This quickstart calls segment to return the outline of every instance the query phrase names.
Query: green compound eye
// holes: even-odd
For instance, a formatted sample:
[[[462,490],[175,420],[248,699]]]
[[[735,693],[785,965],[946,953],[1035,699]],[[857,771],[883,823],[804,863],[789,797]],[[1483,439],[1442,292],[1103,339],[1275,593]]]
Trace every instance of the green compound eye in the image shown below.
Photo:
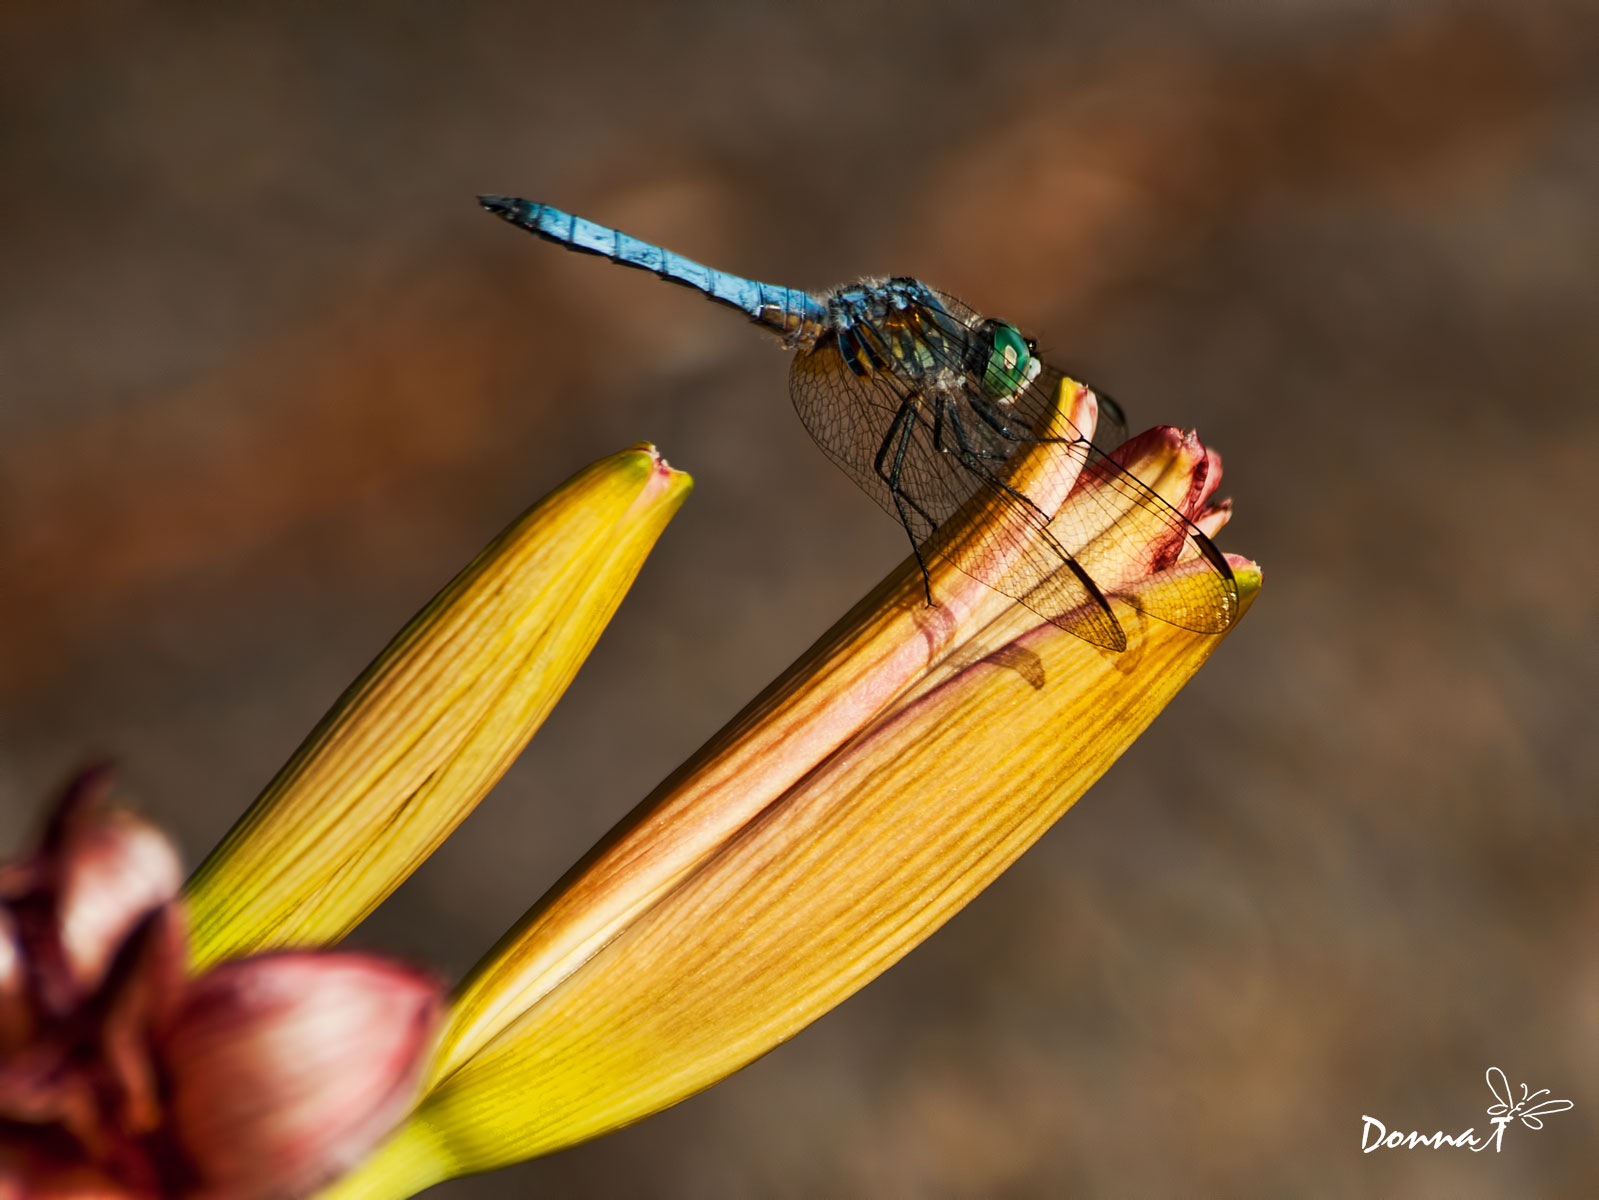
[[[983,328],[990,345],[982,379],[982,388],[991,396],[1000,399],[1012,397],[1035,378],[1041,369],[1041,363],[1034,355],[1028,342],[1014,326],[1002,321],[988,321]]]

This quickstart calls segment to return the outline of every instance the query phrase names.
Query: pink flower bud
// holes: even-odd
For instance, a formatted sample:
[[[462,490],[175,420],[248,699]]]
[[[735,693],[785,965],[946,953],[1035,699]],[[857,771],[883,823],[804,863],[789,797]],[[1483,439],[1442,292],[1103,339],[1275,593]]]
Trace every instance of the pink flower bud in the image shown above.
[[[105,771],[85,772],[65,791],[34,854],[0,868],[0,1200],[200,1197],[291,1200],[344,1172],[396,1123],[412,1101],[442,1009],[442,988],[416,972],[370,956],[308,952],[235,960],[190,979],[177,857],[164,836],[147,822],[104,807]]]
[[[170,1087],[170,1118],[196,1174],[199,1194],[237,1199],[305,1193],[351,1167],[409,1109],[441,1009],[440,989],[433,980],[403,967],[359,954],[301,952],[266,955],[222,964],[191,983],[160,1047]]]

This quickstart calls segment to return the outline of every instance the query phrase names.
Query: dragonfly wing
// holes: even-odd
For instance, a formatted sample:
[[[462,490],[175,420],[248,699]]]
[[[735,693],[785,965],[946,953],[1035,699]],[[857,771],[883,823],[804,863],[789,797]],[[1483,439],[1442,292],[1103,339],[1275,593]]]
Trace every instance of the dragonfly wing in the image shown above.
[[[813,349],[800,349],[790,369],[790,396],[804,426],[823,453],[891,516],[900,517],[887,483],[874,467],[875,460],[903,400],[894,390],[876,385],[852,373],[838,355],[831,337],[823,337]],[[918,545],[930,535],[940,519],[936,514],[917,515],[907,529]]]
[[[949,559],[960,570],[1018,601],[1047,620],[1094,644],[1118,650],[1126,646],[1125,634],[1089,572],[1076,565],[1049,528],[1049,515],[1033,497],[1007,491],[1001,482],[1006,456],[1016,448],[1008,442],[996,446],[990,432],[979,433],[968,420],[965,431],[975,454],[982,470],[967,469],[957,454],[940,448],[935,439],[939,395],[918,393],[903,377],[879,370],[860,376],[848,368],[828,337],[797,356],[791,374],[791,394],[801,420],[823,451],[886,510],[904,525],[916,546]],[[932,537],[937,529],[979,491],[1007,507],[1010,520],[987,523],[981,533],[950,543]],[[944,444],[954,446],[953,434],[939,434]]]
[[[1119,596],[1148,616],[1201,633],[1220,633],[1230,627],[1240,609],[1236,582],[1223,554],[1184,513],[1096,446],[1086,450],[1087,459],[1070,504],[1062,507],[1049,529],[1064,550],[1080,564],[1108,594]],[[1047,367],[1010,403],[1018,423],[1040,439],[1072,439],[1078,432],[1059,417],[1051,397],[1062,376]],[[1158,589],[1139,586],[1153,573],[1165,571],[1183,559],[1199,563],[1162,580]]]
[[[1237,584],[1224,556],[1207,535],[1128,470],[1096,449],[1092,451],[1073,504],[1058,517],[1051,530],[1106,589],[1150,616],[1199,633],[1221,633],[1230,627],[1240,611]],[[1157,572],[1166,572],[1158,588],[1141,589],[1138,582]],[[1168,571],[1181,560],[1188,560],[1183,571]]]
[[[1120,403],[1106,393],[1094,390],[1098,403],[1098,417],[1093,436],[1094,445],[1108,453],[1124,442],[1128,435],[1127,417]],[[1073,379],[1078,377],[1067,372]]]

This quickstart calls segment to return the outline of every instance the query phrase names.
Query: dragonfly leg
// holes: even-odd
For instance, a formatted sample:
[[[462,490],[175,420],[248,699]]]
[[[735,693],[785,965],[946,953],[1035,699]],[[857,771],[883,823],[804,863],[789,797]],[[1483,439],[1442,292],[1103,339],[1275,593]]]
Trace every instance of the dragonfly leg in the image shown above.
[[[899,518],[911,542],[914,554],[921,570],[928,605],[933,606],[929,573],[907,511],[907,504],[934,528],[937,524],[915,501],[903,495],[900,484],[905,459],[915,432],[916,413],[921,403],[920,397],[914,394],[904,399],[892,422],[874,461],[874,470],[886,483],[893,498]]]
[[[944,401],[936,406],[932,435],[935,449],[944,454],[958,451],[958,458],[972,455],[993,461],[1004,461],[1009,458],[1009,453],[973,448],[967,441],[964,428],[960,424],[958,414],[947,397]],[[957,444],[951,444],[945,439],[946,428],[955,428]]]
[[[1010,441],[1020,443],[1067,443],[1082,439],[1071,439],[1059,437],[1039,437],[1029,433],[1019,432],[1011,428],[1001,411],[986,396],[972,395],[967,398],[970,406],[977,416],[1000,436]]]
[[[965,468],[986,482],[1021,502],[1037,514],[1046,525],[1051,518],[1026,494],[1010,486],[983,460],[1006,461],[1010,456],[976,448],[970,444],[952,397],[945,395],[940,406],[942,419],[935,431],[935,441],[941,428],[946,426],[952,431],[956,441],[957,457]],[[949,451],[947,446],[938,446],[939,450]]]

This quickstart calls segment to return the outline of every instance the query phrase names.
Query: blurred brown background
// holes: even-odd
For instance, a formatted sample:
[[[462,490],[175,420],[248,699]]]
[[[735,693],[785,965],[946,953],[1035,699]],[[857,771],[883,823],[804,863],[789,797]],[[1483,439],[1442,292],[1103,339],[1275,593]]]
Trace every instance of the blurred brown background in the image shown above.
[[[1099,4],[142,4],[10,4],[0,23],[0,843],[17,843],[46,791],[91,751],[117,755],[126,787],[199,858],[386,637],[517,511],[589,460],[646,437],[699,482],[593,659],[527,754],[481,811],[358,938],[459,972],[594,839],[901,557],[901,533],[815,451],[789,408],[785,357],[743,321],[678,288],[537,242],[476,210],[478,190],[539,197],[756,278],[814,287],[869,273],[914,273],[1037,334],[1050,355],[1123,399],[1134,422],[1194,425],[1224,453],[1239,516],[1221,540],[1265,565],[1262,601],[1203,673],[1105,780],[1017,867],[904,964],[792,1042],[713,1091],[616,1136],[437,1195],[679,1197],[1186,1195],[1581,1196],[1599,1191],[1599,889],[1595,876],[1596,388],[1599,370],[1599,14],[1592,3],[1460,4],[1333,0]],[[1486,1127],[1487,1066],[1577,1103],[1538,1131],[1510,1129],[1502,1152],[1358,1151],[1363,1113],[1406,1131]]]

